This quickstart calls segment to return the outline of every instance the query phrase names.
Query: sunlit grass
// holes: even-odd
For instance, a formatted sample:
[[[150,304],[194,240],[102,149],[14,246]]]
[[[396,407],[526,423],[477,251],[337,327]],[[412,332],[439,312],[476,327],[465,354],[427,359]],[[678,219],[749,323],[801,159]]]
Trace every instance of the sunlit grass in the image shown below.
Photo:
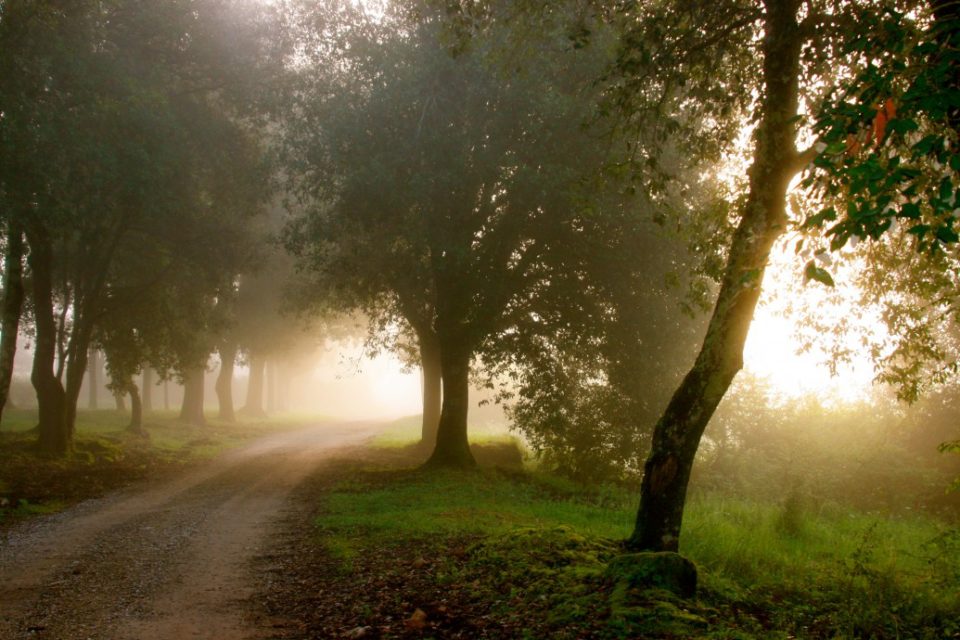
[[[953,614],[960,610],[960,532],[952,525],[923,515],[907,518],[886,517],[834,507],[817,509],[781,503],[766,503],[718,494],[701,494],[691,498],[685,517],[682,551],[700,567],[703,603],[721,612],[710,637],[900,637],[939,638],[960,631]],[[621,487],[586,488],[540,472],[509,472],[485,469],[473,472],[360,471],[335,488],[325,500],[317,524],[326,548],[337,558],[358,558],[372,549],[401,548],[410,541],[435,541],[441,554],[446,539],[474,538],[486,557],[500,549],[515,562],[536,564],[536,549],[517,548],[516,535],[574,536],[584,544],[613,549],[630,533],[638,495]],[[602,570],[595,555],[583,557],[585,575],[598,575]],[[563,578],[558,577],[557,589],[563,589]]]
[[[302,414],[285,414],[259,419],[241,417],[234,423],[227,423],[210,416],[206,426],[194,426],[180,423],[176,411],[158,411],[146,413],[143,421],[146,437],[128,431],[129,413],[111,409],[78,411],[73,450],[64,457],[48,457],[39,455],[36,449],[37,435],[33,430],[37,422],[36,410],[17,409],[4,412],[0,436],[0,520],[18,519],[56,511],[78,500],[102,494],[132,481],[150,478],[213,458],[224,452],[271,433],[314,425],[332,423],[332,419]]]
[[[420,442],[422,433],[422,419],[420,415],[403,417],[391,423],[376,436],[372,442],[373,446],[385,448],[400,448],[409,446]],[[512,443],[521,444],[520,438],[511,433],[505,424],[492,422],[471,423],[468,427],[468,436],[471,443],[478,444],[495,444]]]

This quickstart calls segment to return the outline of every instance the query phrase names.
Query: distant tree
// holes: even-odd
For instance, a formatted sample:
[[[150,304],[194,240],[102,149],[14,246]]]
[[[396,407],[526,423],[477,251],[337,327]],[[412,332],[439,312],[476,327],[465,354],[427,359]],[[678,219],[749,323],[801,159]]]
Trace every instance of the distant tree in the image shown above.
[[[12,75],[2,84],[2,141],[14,151],[3,164],[0,181],[7,211],[19,217],[28,243],[36,342],[33,377],[40,407],[40,445],[49,453],[61,453],[70,448],[77,398],[98,318],[110,297],[110,278],[125,243],[137,241],[141,227],[163,220],[169,229],[191,229],[184,221],[213,205],[204,167],[224,159],[230,151],[217,136],[231,130],[241,140],[246,135],[226,118],[231,79],[223,73],[236,58],[222,46],[229,37],[222,28],[234,22],[226,4],[210,3],[188,7],[173,2],[104,4],[80,1],[65,7],[40,1],[27,7],[3,5],[4,51],[12,51]],[[206,20],[223,21],[215,30]]]

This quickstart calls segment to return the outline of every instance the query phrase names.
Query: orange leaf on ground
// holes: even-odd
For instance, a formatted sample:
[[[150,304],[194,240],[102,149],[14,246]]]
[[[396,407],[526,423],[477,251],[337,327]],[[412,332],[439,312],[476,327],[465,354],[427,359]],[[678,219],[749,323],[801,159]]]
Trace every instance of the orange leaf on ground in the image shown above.
[[[411,616],[411,617],[405,620],[404,623],[405,627],[410,630],[421,630],[426,626],[427,614],[421,609],[417,608]]]

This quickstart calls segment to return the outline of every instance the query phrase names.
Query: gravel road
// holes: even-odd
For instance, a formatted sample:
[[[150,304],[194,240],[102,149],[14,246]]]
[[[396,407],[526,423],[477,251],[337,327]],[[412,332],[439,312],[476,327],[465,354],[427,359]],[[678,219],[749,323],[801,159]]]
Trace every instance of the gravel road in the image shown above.
[[[264,637],[269,631],[257,627],[266,623],[246,614],[245,601],[261,587],[252,569],[252,558],[269,551],[271,528],[287,507],[291,491],[339,447],[360,443],[378,429],[372,422],[319,427],[272,435],[229,453],[204,466],[159,484],[135,487],[95,500],[87,501],[61,513],[28,522],[5,533],[0,541],[0,638],[164,640],[199,638],[226,640]]]

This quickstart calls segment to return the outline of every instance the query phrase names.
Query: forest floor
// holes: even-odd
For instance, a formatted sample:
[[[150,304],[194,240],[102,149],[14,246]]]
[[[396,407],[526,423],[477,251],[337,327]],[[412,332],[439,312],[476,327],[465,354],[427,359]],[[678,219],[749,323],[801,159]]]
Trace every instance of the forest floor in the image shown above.
[[[0,532],[0,637],[68,640],[81,638],[154,639],[205,638],[227,640],[257,636],[247,613],[248,600],[259,588],[250,563],[269,546],[271,525],[289,504],[289,493],[340,447],[369,438],[380,426],[371,423],[329,424],[303,429],[281,431],[177,472],[153,477],[97,499],[90,499],[48,516],[21,519]]]

